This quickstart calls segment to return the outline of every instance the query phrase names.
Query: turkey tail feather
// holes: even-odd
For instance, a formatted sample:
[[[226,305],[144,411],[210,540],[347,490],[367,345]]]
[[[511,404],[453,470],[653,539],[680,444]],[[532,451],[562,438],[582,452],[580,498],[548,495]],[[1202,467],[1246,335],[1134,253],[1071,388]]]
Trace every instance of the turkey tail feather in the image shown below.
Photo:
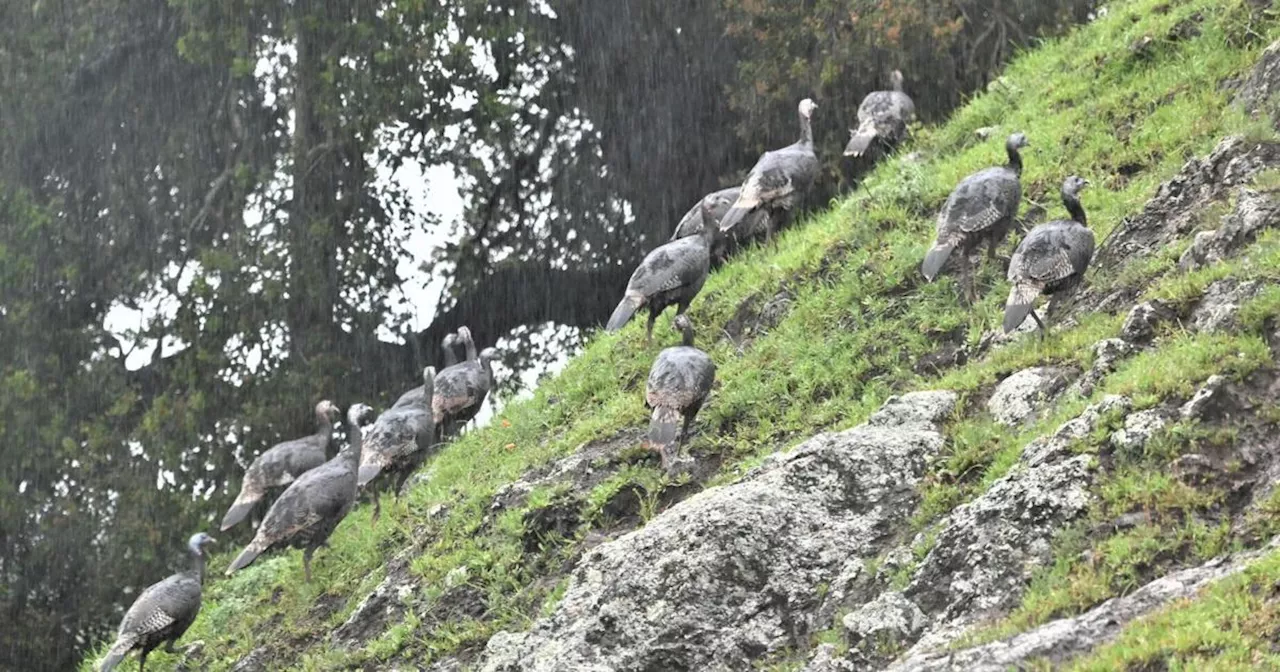
[[[377,464],[368,464],[360,466],[358,474],[358,486],[362,487],[375,478],[380,472],[382,467]]]
[[[673,408],[659,406],[655,406],[652,415],[648,438],[649,448],[658,452],[664,468],[668,467],[678,446],[678,428],[681,417],[679,411]]]
[[[241,522],[252,510],[258,499],[257,498],[247,501],[241,501],[237,500],[227,512],[224,517],[221,523],[220,530],[225,531]]]
[[[858,157],[863,155],[878,135],[874,129],[868,131],[860,129],[856,134],[852,135],[844,151],[844,156]]]
[[[951,245],[935,245],[927,254],[921,268],[923,274],[927,280],[932,281],[941,270],[955,247]]]
[[[643,298],[632,296],[625,296],[615,309],[609,319],[606,325],[606,331],[616,331],[622,328],[628,322],[638,308],[639,309],[643,302]]]
[[[103,660],[99,668],[99,672],[109,672],[115,668],[124,658],[132,648],[135,642],[134,638],[122,634],[116,641]]]
[[[236,571],[250,564],[260,555],[262,551],[256,548],[256,544],[252,543],[242,551],[226,570],[225,574],[229,576]]]
[[[751,212],[751,208],[741,206],[736,202],[726,213],[719,223],[719,227],[722,232],[726,232],[731,230],[735,226]]]
[[[1003,324],[1003,332],[1009,333],[1018,328],[1032,311],[1035,300],[1040,295],[1040,288],[1033,285],[1023,284],[1016,284],[1010,291],[1005,310]]]

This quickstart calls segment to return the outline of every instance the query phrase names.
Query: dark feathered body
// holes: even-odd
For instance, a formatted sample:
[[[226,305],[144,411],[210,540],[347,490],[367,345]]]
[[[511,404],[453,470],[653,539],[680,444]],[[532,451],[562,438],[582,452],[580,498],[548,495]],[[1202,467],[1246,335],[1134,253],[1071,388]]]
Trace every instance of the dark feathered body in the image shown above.
[[[767,239],[773,231],[769,211],[762,209],[749,214],[730,232],[719,231],[719,223],[741,193],[741,187],[731,187],[707,195],[684,215],[673,233],[672,240],[698,235],[709,229],[712,239],[710,252],[712,265],[717,266],[749,242]]]
[[[1021,160],[1018,149],[1026,144],[1020,133],[1009,138],[1006,147],[1009,157],[1009,165],[989,168],[970,175],[960,182],[950,195],[938,216],[936,226],[936,238],[922,265],[922,273],[931,281],[937,276],[952,253],[958,249],[961,253],[960,264],[966,276],[972,277],[968,257],[977,249],[986,244],[990,256],[994,256],[995,249],[1006,238],[1016,216],[1022,193],[1020,184]]]
[[[649,253],[631,276],[623,298],[609,319],[605,329],[612,331],[622,328],[638,309],[647,306],[649,310],[648,334],[651,338],[653,322],[668,306],[676,305],[678,314],[683,314],[705,283],[710,270],[711,231],[704,228],[703,234],[680,238],[664,244]]]
[[[685,333],[684,344],[662,350],[653,363],[646,385],[646,405],[653,409],[648,441],[651,448],[660,452],[664,467],[669,466],[681,440],[712,389],[716,370],[715,364],[705,352],[693,346],[692,324],[685,315],[677,318],[676,327]],[[683,429],[678,431],[678,423],[683,418]]]
[[[121,624],[117,639],[101,668],[101,672],[112,670],[129,651],[135,649],[140,650],[141,666],[145,667],[145,660],[150,652],[162,644],[179,639],[196,619],[201,602],[201,584],[198,578],[188,572],[171,576],[162,581],[147,588],[138,598],[126,614]]]
[[[1073,177],[1069,179],[1063,190],[1064,201],[1073,216],[1073,220],[1056,220],[1039,225],[1032,229],[1020,244],[1012,256],[1007,277],[1012,285],[1006,305],[1003,328],[1006,333],[1016,329],[1033,311],[1035,299],[1041,295],[1049,295],[1070,290],[1082,281],[1095,250],[1095,236],[1087,226],[1087,221],[1078,200],[1078,192],[1086,182]]]
[[[851,131],[851,136],[844,152],[845,156],[862,156],[874,142],[878,141],[887,147],[894,147],[905,137],[908,124],[915,118],[914,103],[910,97],[901,90],[901,75],[895,71],[895,90],[871,92],[865,96],[857,112],[858,128]]]
[[[221,529],[226,530],[242,521],[267,494],[270,489],[287,486],[304,473],[325,463],[332,443],[333,415],[338,411],[329,401],[322,401],[316,408],[318,430],[315,434],[277,444],[255,458],[246,470],[238,496],[222,520]]]
[[[384,471],[392,471],[396,477],[393,483],[393,491],[398,495],[405,479],[427,458],[434,443],[435,431],[430,400],[434,395],[435,369],[428,367],[424,372],[424,384],[412,402],[394,406],[381,414],[377,419],[363,434],[358,484],[363,486]]]
[[[188,546],[194,557],[194,566],[190,570],[172,575],[161,581],[146,588],[137,598],[122,619],[116,639],[100,667],[100,672],[110,672],[132,650],[140,650],[140,670],[145,669],[145,662],[150,652],[162,644],[171,652],[174,643],[194,623],[202,604],[202,583],[204,568],[203,546],[213,541],[206,535],[201,534],[193,536]]]
[[[226,571],[228,575],[249,564],[260,554],[272,548],[294,547],[303,549],[306,580],[310,580],[310,559],[316,548],[324,544],[332,532],[351,510],[356,497],[362,438],[359,422],[369,411],[368,406],[356,405],[350,410],[348,419],[350,443],[332,459],[296,479],[272,505],[253,539]]]
[[[789,146],[764,153],[757,162],[742,185],[739,197],[720,222],[721,231],[730,231],[749,214],[763,208],[770,211],[771,221],[775,224],[788,220],[812,186],[820,170],[820,164],[814,152],[810,116],[816,107],[808,98],[800,104],[801,137],[797,142]]]
[[[475,358],[447,368],[436,376],[434,393],[431,405],[432,419],[436,428],[437,435],[441,440],[457,434],[463,426],[477,415],[493,385],[491,362],[495,355],[491,349],[487,349]]]

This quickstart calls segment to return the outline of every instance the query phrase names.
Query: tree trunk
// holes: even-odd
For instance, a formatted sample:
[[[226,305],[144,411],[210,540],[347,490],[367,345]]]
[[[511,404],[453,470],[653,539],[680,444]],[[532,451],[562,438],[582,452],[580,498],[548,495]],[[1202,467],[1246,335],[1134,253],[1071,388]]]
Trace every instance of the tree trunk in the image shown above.
[[[336,259],[342,224],[338,219],[336,173],[339,167],[333,164],[333,153],[323,149],[331,129],[326,128],[323,73],[326,18],[321,7],[313,7],[313,3],[299,2],[293,12],[296,54],[293,100],[294,122],[292,156],[292,200],[289,210],[288,232],[289,278],[288,317],[293,350],[305,360],[317,354],[331,352],[339,329],[334,320],[334,307],[339,297],[339,276]]]

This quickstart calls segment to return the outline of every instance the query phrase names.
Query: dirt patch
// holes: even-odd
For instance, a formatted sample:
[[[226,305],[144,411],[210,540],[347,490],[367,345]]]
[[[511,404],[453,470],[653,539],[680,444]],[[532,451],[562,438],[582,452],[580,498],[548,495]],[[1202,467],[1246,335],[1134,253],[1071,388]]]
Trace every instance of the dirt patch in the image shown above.
[[[740,303],[734,315],[725,325],[723,331],[724,336],[731,340],[739,350],[746,348],[751,341],[766,334],[780,323],[790,309],[793,296],[785,285],[768,300],[764,300],[763,296],[757,293],[752,295]]]

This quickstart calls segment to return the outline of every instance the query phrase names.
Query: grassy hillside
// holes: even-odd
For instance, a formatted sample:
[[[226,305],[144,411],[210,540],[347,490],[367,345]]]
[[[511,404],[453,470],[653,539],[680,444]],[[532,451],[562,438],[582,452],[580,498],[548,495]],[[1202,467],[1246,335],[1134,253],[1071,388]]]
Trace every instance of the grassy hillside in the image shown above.
[[[918,364],[944,344],[976,347],[985,333],[999,327],[1007,286],[995,264],[984,265],[979,304],[960,306],[952,279],[923,285],[917,268],[932,238],[934,215],[956,182],[970,172],[1003,161],[1002,138],[1019,129],[1031,140],[1023,181],[1026,200],[1061,218],[1056,188],[1072,172],[1093,181],[1082,198],[1099,241],[1152,196],[1158,184],[1232,132],[1271,138],[1269,129],[1231,107],[1225,82],[1246,72],[1280,27],[1243,0],[1115,0],[1100,20],[1017,58],[1004,76],[941,127],[921,129],[908,149],[914,158],[885,162],[857,192],[783,234],[776,249],[753,248],[712,276],[691,310],[700,340],[718,364],[718,383],[689,448],[702,464],[719,465],[707,483],[730,481],[764,458],[818,432],[860,423],[891,394],[926,388],[953,388],[964,400],[904,540],[974,496],[1011,467],[1025,444],[1106,393],[1128,393],[1142,406],[1190,393],[1214,372],[1239,378],[1274,363],[1262,329],[1280,308],[1274,287],[1247,307],[1247,328],[1226,335],[1168,331],[1153,348],[1125,362],[1088,397],[1067,398],[1043,421],[1020,431],[997,426],[975,401],[1002,377],[1028,366],[1053,363],[1088,369],[1093,342],[1117,334],[1124,314],[1083,314],[1042,341],[1028,337],[939,371]],[[298,552],[270,555],[229,579],[220,576],[246,529],[213,560],[202,616],[182,641],[203,643],[188,661],[196,669],[225,670],[259,647],[272,669],[331,670],[374,663],[416,666],[480,648],[496,629],[521,629],[556,600],[571,562],[591,538],[625,531],[693,488],[662,475],[655,458],[636,446],[581,501],[574,529],[529,548],[524,514],[562,498],[568,486],[540,486],[521,507],[490,514],[494,492],[540,465],[647,422],[642,383],[656,352],[677,340],[668,316],[659,321],[653,345],[643,345],[643,323],[594,339],[584,353],[528,400],[511,404],[494,424],[447,447],[424,468],[426,477],[372,527],[367,505],[355,510],[316,558],[314,583],[304,585]],[[1060,562],[1036,579],[1018,611],[980,637],[992,638],[1085,609],[1137,585],[1158,556],[1189,562],[1252,542],[1232,529],[1192,514],[1212,508],[1214,495],[1141,475],[1188,440],[1189,429],[1164,441],[1168,453],[1113,461],[1101,480],[1098,518],[1134,510],[1187,512],[1173,520],[1160,517],[1109,537],[1074,532],[1060,541]],[[1087,281],[1098,291],[1127,286],[1173,302],[1195,299],[1213,279],[1228,276],[1276,279],[1280,274],[1280,237],[1268,233],[1244,256],[1186,276],[1173,269],[1185,243],[1140,264],[1094,270]],[[402,563],[419,579],[404,618],[352,649],[329,645],[327,637],[385,577],[388,563]],[[1120,642],[1090,669],[1159,652],[1162,637],[1181,641],[1193,619],[1176,611],[1144,625],[1132,647]],[[620,493],[637,493],[639,521],[617,514]],[[821,152],[839,152],[843,138],[821,138]],[[157,651],[152,658],[160,670],[173,659]],[[480,608],[458,608],[461,591]],[[987,141],[974,134],[982,127],[996,128]],[[852,116],[853,110],[822,109],[818,113]],[[1093,563],[1077,559],[1091,547]],[[1155,41],[1131,50],[1146,35]]]

